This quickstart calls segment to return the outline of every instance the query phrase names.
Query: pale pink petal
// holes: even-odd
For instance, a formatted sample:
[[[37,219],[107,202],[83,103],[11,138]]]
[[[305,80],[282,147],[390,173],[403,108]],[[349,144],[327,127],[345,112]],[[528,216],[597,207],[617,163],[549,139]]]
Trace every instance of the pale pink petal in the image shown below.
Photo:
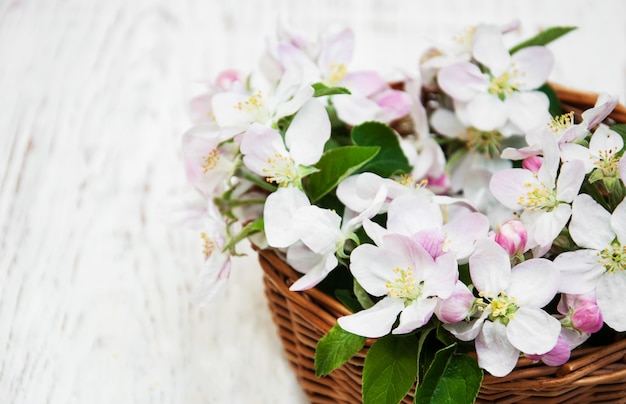
[[[597,250],[592,250],[583,249],[579,250],[562,253],[555,258],[553,262],[560,270],[560,280],[559,291],[564,293],[573,294],[578,294],[587,293],[594,290],[600,278],[605,271],[603,266],[598,261]]]
[[[524,184],[530,183],[532,184],[536,182],[532,172],[524,169],[507,169],[494,173],[490,181],[489,189],[497,200],[506,206],[511,209],[519,209],[523,207],[520,204],[520,197],[527,195],[528,189]]]
[[[474,285],[479,291],[484,292],[487,297],[495,297],[509,286],[511,278],[510,262],[508,254],[494,241],[488,238],[484,238],[477,241],[474,254],[470,256],[469,261],[471,278]]]
[[[324,150],[324,146],[326,142],[330,137],[331,130],[329,117],[324,106],[317,99],[312,99],[305,103],[302,107],[296,114],[285,134],[285,142],[293,159],[300,165],[312,165],[318,162]]]
[[[240,152],[244,155],[243,160],[245,166],[252,171],[259,175],[264,177],[268,175],[268,170],[270,163],[268,159],[276,157],[277,154],[285,158],[290,157],[284,145],[281,135],[275,130],[260,124],[254,122],[247,130],[244,134],[240,146]]]
[[[383,237],[390,233],[387,229],[380,225],[368,219],[365,219],[362,224],[364,229],[366,233],[378,247],[383,245]]]
[[[369,97],[374,94],[387,88],[388,86],[387,82],[382,78],[378,72],[372,71],[363,71],[359,72],[354,72],[347,74],[344,80],[339,84],[348,88],[352,94],[364,97]]]
[[[401,311],[399,325],[391,332],[394,334],[403,334],[411,332],[416,329],[421,327],[427,323],[432,316],[438,299],[432,298],[426,298],[415,301]]]
[[[448,298],[439,300],[435,311],[436,316],[444,323],[454,323],[462,321],[469,316],[475,298],[466,285],[462,281],[458,280],[452,293]]]
[[[354,50],[355,38],[354,32],[349,28],[344,28],[339,31],[326,38],[322,46],[322,50],[318,60],[319,66],[326,71],[330,70],[336,66],[349,64],[352,58],[353,50]]]
[[[195,285],[190,297],[191,303],[200,307],[217,300],[222,295],[231,270],[231,261],[229,255],[218,253],[214,253],[203,265],[201,272],[195,282]]]
[[[412,239],[423,247],[433,258],[437,258],[444,253],[443,248],[442,248],[446,240],[446,236],[443,232],[438,229],[433,229],[429,230],[423,230],[411,236]]]
[[[478,94],[486,92],[489,85],[489,80],[480,70],[477,65],[467,62],[461,62],[442,68],[438,75],[438,83],[442,90],[456,100],[466,102],[471,100]]]
[[[626,295],[626,270],[621,269],[615,272],[606,272],[601,278],[598,283],[597,290],[597,303],[601,310],[603,318],[605,323],[618,332],[626,331],[626,306],[624,303],[624,298]]]
[[[308,101],[314,96],[314,89],[309,85],[300,85],[294,92],[293,87],[296,84],[291,80],[287,81],[288,74],[286,71],[282,77],[276,92],[273,102],[274,111],[273,119],[276,121],[283,117],[289,116],[294,114]],[[301,81],[300,77],[292,79],[295,80]]]
[[[599,96],[594,107],[587,110],[582,113],[582,118],[586,128],[592,129],[606,118],[615,107],[618,101],[618,97],[604,93],[599,95]]]
[[[533,354],[544,354],[553,349],[557,342],[561,329],[561,325],[558,320],[542,310],[529,308],[522,306],[516,312],[506,328],[506,334],[511,344],[524,353]]]
[[[304,275],[291,285],[289,289],[292,291],[301,291],[310,289],[316,286],[327,277],[330,272],[337,266],[338,262],[337,258],[332,254],[325,255],[315,254],[319,256],[319,260],[315,266],[310,268]]]
[[[411,107],[411,99],[410,95],[403,91],[389,89],[378,94],[374,99],[381,109],[382,109],[385,122],[390,122],[408,115]]]
[[[612,218],[610,213],[608,212],[590,196],[586,194],[581,194],[577,196],[572,205],[572,219],[569,226],[570,235],[579,247],[601,250],[607,247],[615,237],[612,227],[616,228],[619,226],[611,226]]]
[[[370,338],[378,338],[388,334],[396,320],[398,315],[404,308],[404,302],[400,299],[387,298],[383,299],[370,308],[351,315],[338,318],[337,323],[345,330],[354,334]]]
[[[450,331],[456,338],[462,341],[470,341],[475,339],[478,335],[481,330],[483,325],[489,314],[487,311],[483,311],[479,318],[469,322],[465,321],[461,321],[456,323],[446,324],[444,322],[443,326],[446,330]]]
[[[479,366],[487,371],[494,376],[501,377],[505,376],[513,370],[518,360],[520,351],[510,343],[506,333],[507,329],[503,324],[496,322],[486,321],[476,339],[475,344]]]
[[[458,279],[458,265],[453,253],[447,253],[436,258],[435,265],[431,265],[432,270],[425,270],[424,281],[422,292],[424,296],[433,297],[438,297],[444,299],[448,298],[452,293]]]
[[[448,251],[453,251],[458,260],[465,260],[474,250],[474,245],[477,239],[487,236],[489,229],[489,219],[483,214],[478,212],[474,212],[466,215],[456,217],[444,225],[442,229],[447,235],[448,242],[447,247]]]
[[[541,308],[548,304],[556,295],[559,285],[559,269],[552,261],[541,258],[533,258],[520,263],[511,270],[511,276],[510,285],[506,290],[508,295],[515,298],[515,303],[524,307],[537,308]]]

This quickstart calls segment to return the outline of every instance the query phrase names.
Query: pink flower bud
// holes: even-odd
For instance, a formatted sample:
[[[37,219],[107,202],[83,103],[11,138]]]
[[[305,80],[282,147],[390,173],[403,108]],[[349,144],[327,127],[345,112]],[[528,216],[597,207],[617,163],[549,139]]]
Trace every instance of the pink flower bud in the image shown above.
[[[603,324],[603,319],[599,308],[593,301],[583,300],[575,307],[571,317],[572,324],[577,330],[588,333],[594,333],[600,330]]]
[[[450,297],[444,300],[440,300],[435,310],[436,315],[443,323],[455,323],[463,320],[470,314],[475,298],[464,283],[458,280]]]
[[[537,156],[532,156],[525,158],[522,162],[522,167],[526,169],[535,173],[537,173],[542,165],[542,158],[541,158]]]
[[[503,224],[495,237],[495,241],[511,256],[518,254],[524,253],[526,249],[527,237],[527,232],[523,224],[517,220],[510,220]]]
[[[545,354],[541,355],[534,355],[526,354],[525,356],[532,360],[539,361],[539,360],[543,361],[546,365],[551,366],[559,366],[565,363],[569,360],[571,352],[569,343],[566,339],[561,336],[559,336],[556,344],[554,348]]]

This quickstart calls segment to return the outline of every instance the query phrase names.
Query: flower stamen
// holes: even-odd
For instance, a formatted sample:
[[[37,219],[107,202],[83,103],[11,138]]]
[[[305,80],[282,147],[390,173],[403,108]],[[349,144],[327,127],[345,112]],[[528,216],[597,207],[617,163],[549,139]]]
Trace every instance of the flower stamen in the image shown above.
[[[211,150],[207,156],[203,158],[203,165],[202,163],[203,173],[205,174],[210,170],[216,167],[219,161],[220,157],[217,148],[216,150],[215,148]]]
[[[263,169],[263,172],[267,173],[266,181],[270,183],[274,183],[285,186],[299,178],[295,161],[290,157],[286,157],[279,153],[275,153],[273,157],[269,157],[267,161],[269,166]]]
[[[411,267],[404,269],[397,267],[392,271],[399,276],[393,280],[387,280],[385,286],[388,291],[389,296],[396,298],[400,298],[404,300],[406,305],[420,298],[422,294],[423,283],[417,284],[414,278],[413,271]]]
[[[211,256],[214,251],[216,247],[216,243],[215,242],[212,238],[208,237],[206,233],[202,232],[200,236],[201,236],[203,243],[203,247],[202,252],[205,258],[206,259],[207,259]]]

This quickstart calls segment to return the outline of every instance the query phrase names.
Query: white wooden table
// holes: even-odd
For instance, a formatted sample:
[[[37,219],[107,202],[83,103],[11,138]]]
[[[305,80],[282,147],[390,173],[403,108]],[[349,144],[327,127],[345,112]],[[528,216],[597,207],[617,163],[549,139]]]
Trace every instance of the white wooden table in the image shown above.
[[[189,126],[186,103],[197,88],[196,79],[205,79],[228,67],[251,69],[280,12],[295,26],[311,33],[332,22],[349,23],[357,33],[356,67],[415,69],[420,51],[427,45],[426,37],[437,38],[471,24],[521,19],[526,37],[549,25],[575,25],[581,28],[551,46],[558,58],[552,80],[575,87],[618,94],[623,102],[626,91],[626,4],[623,0],[509,1],[320,0],[313,2],[290,0],[190,0],[182,1],[150,0],[0,0],[0,403],[30,404],[109,403],[296,403],[306,402],[284,357],[267,310],[258,267],[253,256],[237,261],[225,298],[203,311],[187,302],[201,259],[197,235],[172,226],[167,211],[188,189],[184,181],[179,152],[180,135]]]

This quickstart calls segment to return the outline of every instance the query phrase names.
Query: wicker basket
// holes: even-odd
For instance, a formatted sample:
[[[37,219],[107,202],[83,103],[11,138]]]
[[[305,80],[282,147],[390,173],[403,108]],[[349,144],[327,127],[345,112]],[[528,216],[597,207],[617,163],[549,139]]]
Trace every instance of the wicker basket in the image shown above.
[[[300,276],[272,250],[259,250],[259,261],[263,269],[265,289],[273,319],[276,325],[288,359],[294,370],[301,386],[312,403],[361,403],[361,377],[364,360],[368,349],[374,341],[369,339],[362,350],[345,364],[326,377],[319,378],[315,376],[314,361],[316,344],[336,322],[337,317],[350,314],[349,310],[333,298],[316,289],[295,293],[288,289]],[[476,403],[626,403],[626,339],[602,347],[593,347],[574,350],[570,361],[559,367],[550,367],[521,357],[515,369],[507,376],[501,378],[485,375]],[[565,109],[578,113],[594,105],[597,94],[584,93],[553,85]],[[619,105],[609,118],[617,122],[626,122],[626,108]],[[411,391],[402,402],[413,403],[413,395]]]

